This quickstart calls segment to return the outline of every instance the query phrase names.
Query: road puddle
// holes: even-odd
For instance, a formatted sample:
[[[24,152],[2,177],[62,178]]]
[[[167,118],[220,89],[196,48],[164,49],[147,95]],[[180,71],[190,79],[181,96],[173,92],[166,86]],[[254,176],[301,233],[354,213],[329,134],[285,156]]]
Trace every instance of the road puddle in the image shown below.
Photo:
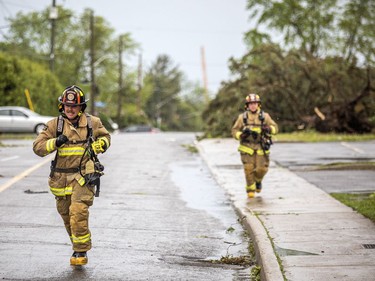
[[[222,188],[216,183],[203,160],[198,157],[194,157],[192,161],[176,162],[170,165],[171,174],[171,178],[174,183],[180,190],[182,200],[186,202],[187,207],[194,209],[205,211],[211,216],[221,221],[223,228],[223,232],[219,235],[225,245],[226,250],[218,257],[207,257],[207,259],[219,259],[223,256],[233,255],[234,256],[248,255],[248,250],[249,240],[232,207],[229,199]]]

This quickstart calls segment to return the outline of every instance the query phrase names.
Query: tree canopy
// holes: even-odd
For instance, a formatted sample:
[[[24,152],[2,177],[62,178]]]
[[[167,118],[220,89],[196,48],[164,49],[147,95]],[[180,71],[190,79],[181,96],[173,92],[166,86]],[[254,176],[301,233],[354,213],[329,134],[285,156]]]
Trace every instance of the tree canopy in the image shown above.
[[[328,131],[365,133],[375,130],[375,91],[373,86],[375,53],[375,2],[370,0],[337,1],[333,0],[248,0],[247,7],[250,17],[257,25],[243,35],[247,50],[240,58],[230,58],[229,65],[232,76],[231,80],[224,81],[216,96],[207,107],[203,97],[204,90],[198,85],[189,83],[179,68],[167,54],[160,54],[147,69],[131,67],[127,60],[130,56],[141,55],[139,47],[130,34],[115,36],[115,32],[105,19],[87,9],[80,15],[59,6],[53,46],[51,38],[51,25],[48,8],[40,12],[20,13],[10,20],[10,29],[0,47],[0,93],[4,98],[1,105],[27,105],[23,94],[25,87],[30,90],[35,107],[43,114],[53,114],[57,103],[57,98],[65,87],[72,84],[80,85],[89,97],[95,92],[94,98],[102,105],[101,112],[105,112],[122,127],[136,123],[149,123],[167,130],[200,130],[204,119],[206,136],[229,136],[232,121],[243,108],[243,100],[250,91],[261,95],[263,109],[269,112],[278,123],[282,131],[288,131],[311,128],[324,132]],[[54,58],[50,53],[54,45]]]
[[[187,84],[183,74],[177,66],[171,66],[171,58],[166,55],[160,55],[149,69],[144,70],[140,68],[132,67],[128,64],[128,60],[131,56],[140,55],[139,44],[132,39],[132,35],[128,33],[115,36],[115,31],[102,16],[94,15],[92,10],[86,9],[80,16],[71,10],[58,6],[58,17],[55,21],[54,41],[51,40],[51,22],[49,18],[49,7],[40,12],[18,13],[10,22],[9,32],[5,36],[5,40],[0,43],[0,50],[9,55],[19,64],[28,64],[24,61],[29,60],[35,69],[43,69],[59,87],[55,89],[55,85],[50,85],[55,90],[42,97],[42,92],[36,91],[32,99],[41,109],[47,104],[57,104],[57,98],[66,86],[74,84],[79,85],[90,99],[95,91],[95,101],[100,102],[102,107],[100,111],[105,113],[111,117],[122,127],[136,123],[150,123],[157,125],[162,120],[162,127],[167,130],[186,130],[195,129],[201,125],[201,116],[194,111],[202,111],[202,107],[197,106],[193,101],[196,92],[200,90],[199,86],[193,89],[188,87],[181,90]],[[3,71],[8,71],[3,77],[3,86],[0,90],[0,94],[11,94],[12,98],[5,100],[8,105],[19,105],[24,104],[25,100],[14,97],[13,86],[11,79],[4,79],[13,75],[15,79],[20,79],[19,74],[16,70],[7,70],[4,65]],[[23,76],[23,85],[33,89],[33,84],[42,84],[46,82],[38,70],[28,77]],[[181,112],[195,118],[187,118],[179,121]],[[189,98],[181,96],[182,92],[188,92]],[[44,103],[46,96],[52,100],[48,103]],[[55,55],[51,57],[52,45]],[[91,110],[90,102],[87,110]]]
[[[168,55],[160,55],[148,71],[145,78],[149,85],[149,98],[147,102],[145,112],[156,126],[163,129],[168,129],[180,131],[193,130],[201,129],[200,122],[197,118],[201,116],[195,112],[202,112],[202,108],[203,90],[197,87],[192,91],[188,86],[184,86],[184,76]],[[189,92],[188,96],[183,94],[183,90]]]
[[[58,110],[57,105],[57,98],[62,87],[57,78],[46,68],[37,63],[32,62],[26,59],[18,58],[14,56],[10,56],[0,51],[0,89],[1,93],[0,106],[11,105],[16,105],[28,107],[27,101],[25,97],[25,88],[29,91],[32,100],[34,104],[35,111],[41,114],[54,116],[57,115]]]
[[[343,2],[332,0],[326,1],[304,0],[287,0],[279,1],[247,0],[251,19],[256,19],[257,27],[245,33],[245,41],[248,45],[248,51],[242,58],[230,58],[230,68],[235,80],[224,83],[218,94],[204,113],[204,119],[208,120],[205,130],[207,135],[220,136],[229,136],[232,123],[238,112],[243,110],[244,97],[250,92],[260,93],[263,108],[273,116],[283,131],[291,131],[301,129],[314,129],[324,132],[334,131],[339,132],[364,133],[372,131],[375,126],[375,90],[372,84],[374,77],[374,49],[375,35],[374,31],[375,21],[375,1],[359,0]],[[274,34],[280,34],[277,43]]]

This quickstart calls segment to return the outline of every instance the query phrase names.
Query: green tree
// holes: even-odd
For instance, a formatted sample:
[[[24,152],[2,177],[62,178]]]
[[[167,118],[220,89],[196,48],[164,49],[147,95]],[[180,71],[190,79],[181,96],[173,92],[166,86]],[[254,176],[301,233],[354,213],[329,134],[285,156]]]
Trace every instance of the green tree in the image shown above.
[[[330,44],[332,37],[333,26],[336,4],[337,0],[285,0],[281,1],[275,0],[266,1],[262,0],[248,0],[247,8],[251,11],[251,17],[258,18],[258,25],[264,25],[272,30],[276,33],[281,33],[283,37],[283,42],[286,46],[290,46],[300,48],[313,55],[322,54]],[[255,34],[248,34],[249,37]]]
[[[354,0],[350,1],[347,1],[345,5],[345,9],[339,19],[339,26],[342,33],[342,45],[341,52],[347,61],[352,61],[354,57],[360,54],[364,60],[364,65],[374,66],[375,58],[375,15],[375,2],[371,0]]]
[[[175,129],[176,125],[177,103],[178,103],[177,99],[181,90],[182,74],[178,67],[173,65],[173,62],[169,56],[165,55],[159,55],[156,60],[156,61],[150,68],[146,74],[146,79],[152,86],[152,92],[147,102],[145,111],[146,113],[155,125],[166,130]]]
[[[314,128],[320,131],[352,132],[367,133],[375,128],[375,106],[374,102],[375,90],[372,83],[375,74],[373,69],[375,36],[374,27],[375,2],[364,0],[345,1],[285,0],[280,1],[248,0],[248,8],[252,17],[257,21],[257,26],[245,34],[245,41],[250,49],[242,58],[230,60],[230,69],[237,79],[224,85],[203,116],[208,121],[206,135],[229,135],[229,116],[224,111],[224,107],[232,107],[231,114],[236,115],[238,104],[251,90],[260,94],[265,108],[278,122],[282,130],[288,131],[306,128]],[[277,44],[272,42],[274,33],[281,34],[281,41]]]
[[[221,89],[206,111],[204,118],[207,122],[207,135],[217,136],[221,135],[230,136],[231,116],[237,116],[238,109],[242,110],[244,98],[248,93],[253,91],[259,93],[262,100],[263,108],[273,116],[278,123],[282,131],[293,131],[299,129],[315,128],[323,132],[333,131],[340,132],[357,132],[361,133],[370,132],[375,124],[370,120],[375,108],[374,98],[375,94],[374,90],[368,82],[375,78],[366,69],[347,63],[343,58],[337,57],[317,58],[302,51],[294,50],[286,52],[276,45],[263,45],[250,51],[240,60],[231,60],[231,70],[239,77],[236,81],[225,84]]]
[[[77,15],[72,11],[58,6],[58,17],[56,21],[55,52],[55,65],[54,72],[64,86],[76,84],[82,87],[90,98],[90,87],[91,37],[90,22],[93,11],[86,9],[81,15]],[[8,53],[23,57],[27,57],[48,67],[49,61],[51,31],[49,17],[49,7],[41,12],[19,13],[10,22],[10,29],[5,41],[0,48]],[[118,100],[118,82],[119,71],[118,67],[119,55],[119,45],[118,38],[114,36],[114,30],[103,17],[94,16],[94,64],[97,89],[99,96],[94,100],[107,102],[108,108],[104,108],[113,118],[116,111],[117,103],[109,103]],[[129,34],[124,34],[123,39],[123,50],[125,54],[131,54],[137,46]],[[125,79],[132,73],[124,72]]]
[[[0,52],[0,91],[1,95],[0,104],[2,106],[8,105],[29,107],[24,93],[26,88],[29,90],[34,109],[37,112],[44,115],[50,115],[54,116],[58,114],[57,101],[58,95],[62,87],[57,78],[44,66],[26,59],[13,56]]]
[[[250,48],[259,46],[260,43],[270,43],[272,35],[277,34],[281,34],[282,41],[278,42],[285,46],[304,50],[305,52],[317,57],[323,57],[328,55],[332,55],[344,57],[349,62],[355,60],[359,57],[362,65],[373,65],[374,61],[375,39],[375,2],[371,0],[356,0],[348,1],[326,0],[285,0],[281,1],[275,0],[268,1],[260,0],[248,0],[247,7],[251,14],[251,18],[257,19],[257,27],[246,34],[245,40]],[[263,29],[267,28],[265,33],[261,33],[259,29]]]
[[[202,113],[205,107],[204,89],[198,85],[188,82],[184,78],[183,73],[174,64],[171,58],[166,55],[160,55],[147,72],[144,81],[144,85],[141,94],[144,110],[152,124],[164,130],[185,131],[202,131]]]
[[[178,106],[179,120],[177,128],[180,131],[203,131],[203,125],[202,114],[206,106],[205,89],[201,87],[198,83],[186,83],[182,85],[183,90],[180,96]]]
[[[242,78],[230,83],[224,83],[224,84],[219,91],[215,99],[210,102],[209,105],[203,113],[204,127],[205,137],[230,137],[230,129],[234,123],[236,118],[243,110],[243,102],[248,90],[248,86],[247,79]]]
[[[49,10],[48,8],[40,12],[25,13],[19,12],[16,17],[10,20],[10,30],[5,36],[7,46],[6,51],[12,54],[20,56],[27,57],[32,60],[44,64],[48,67],[50,58],[50,45],[51,31],[49,17]],[[63,84],[68,84],[73,82],[77,83],[79,65],[82,61],[84,47],[80,39],[83,32],[79,33],[78,23],[73,23],[72,11],[59,7],[59,17],[56,21],[55,58],[55,73]]]

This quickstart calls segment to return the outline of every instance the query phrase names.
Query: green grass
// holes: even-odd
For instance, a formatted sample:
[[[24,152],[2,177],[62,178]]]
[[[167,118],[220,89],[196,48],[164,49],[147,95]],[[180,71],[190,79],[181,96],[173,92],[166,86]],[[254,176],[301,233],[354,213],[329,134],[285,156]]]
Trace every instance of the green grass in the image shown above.
[[[369,194],[358,194],[338,193],[333,193],[330,195],[344,204],[350,207],[366,217],[370,219],[375,223],[375,193]]]
[[[0,133],[0,140],[15,139],[34,139],[38,136],[36,134],[22,133]]]
[[[375,134],[342,134],[328,133],[324,134],[313,131],[302,131],[304,132],[281,133],[273,137],[274,142],[330,142],[351,141],[349,142],[358,141],[362,141],[375,140]],[[331,194],[335,199],[352,208],[361,214],[375,222],[375,193],[371,194],[357,194],[337,193],[335,194]],[[315,167],[316,170],[375,170],[375,164],[372,160],[368,162],[342,163],[334,163]]]
[[[375,170],[375,162],[371,161],[367,162],[368,161],[360,161],[358,162],[354,162],[342,163],[340,162],[332,163],[321,165],[311,168],[311,170]]]
[[[313,131],[300,131],[302,132],[282,133],[278,134],[272,138],[276,142],[327,142],[348,141],[360,141],[375,140],[375,134],[344,134],[328,133],[324,134]]]
[[[186,149],[192,153],[198,153],[198,150],[195,145],[187,144],[183,144],[182,146],[186,148]]]

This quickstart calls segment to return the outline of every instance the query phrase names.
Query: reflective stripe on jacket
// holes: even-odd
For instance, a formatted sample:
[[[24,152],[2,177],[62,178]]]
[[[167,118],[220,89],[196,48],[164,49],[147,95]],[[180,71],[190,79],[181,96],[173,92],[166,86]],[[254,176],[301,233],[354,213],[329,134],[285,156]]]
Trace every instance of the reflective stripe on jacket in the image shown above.
[[[57,151],[56,164],[56,169],[70,169],[80,167],[78,166],[84,167],[89,159],[89,155],[85,151],[87,146],[88,128],[87,124],[88,124],[86,115],[82,114],[79,119],[78,126],[74,127],[72,123],[68,119],[64,118],[64,124],[62,133],[67,137],[69,141],[57,149],[56,145],[57,125],[58,121],[57,117],[48,122],[45,129],[38,135],[33,144],[34,153],[42,157]],[[75,180],[81,185],[86,184],[79,171],[74,173],[64,173],[56,171],[49,179],[49,185],[52,193],[57,196],[71,195],[72,190],[68,187],[73,186],[72,181]],[[105,139],[106,144],[110,145],[111,137],[99,118],[94,116],[90,116],[91,120],[94,140],[100,138]],[[86,175],[84,169],[81,171],[82,175]]]
[[[251,151],[252,150],[257,152],[258,155],[263,155],[264,153],[261,146],[260,141],[260,135],[256,139],[251,135],[246,138],[245,140],[241,140],[240,136],[245,128],[247,128],[251,131],[260,134],[261,132],[261,127],[262,123],[259,117],[260,109],[258,109],[256,113],[252,113],[249,111],[246,112],[247,120],[246,124],[244,124],[244,117],[243,113],[239,114],[238,117],[231,130],[231,134],[235,139],[240,140],[240,146],[238,150],[248,154],[252,155]],[[268,113],[263,112],[264,119],[263,124],[271,127],[271,134],[278,134],[278,127],[276,123],[272,119]],[[266,154],[269,154],[269,151],[266,151]],[[250,148],[251,150],[247,150],[246,148]]]

